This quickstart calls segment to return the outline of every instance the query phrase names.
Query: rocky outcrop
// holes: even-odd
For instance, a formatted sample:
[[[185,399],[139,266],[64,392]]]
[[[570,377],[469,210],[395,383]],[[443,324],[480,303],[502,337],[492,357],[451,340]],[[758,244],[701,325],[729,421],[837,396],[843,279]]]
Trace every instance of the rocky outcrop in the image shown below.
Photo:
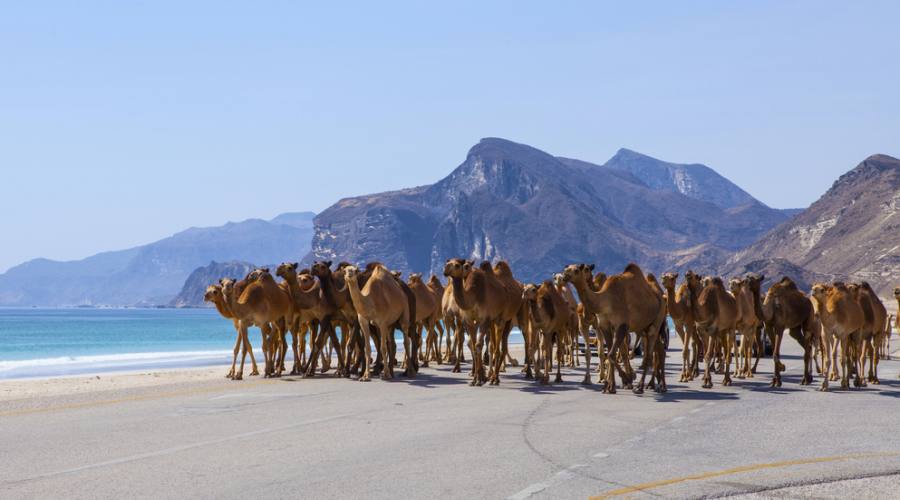
[[[800,268],[825,276],[837,275],[856,280],[867,280],[883,298],[890,296],[891,289],[900,282],[900,160],[884,155],[873,155],[839,178],[827,192],[806,210],[773,230],[745,249],[739,251],[722,266],[726,271],[746,266],[760,258],[780,259]]]

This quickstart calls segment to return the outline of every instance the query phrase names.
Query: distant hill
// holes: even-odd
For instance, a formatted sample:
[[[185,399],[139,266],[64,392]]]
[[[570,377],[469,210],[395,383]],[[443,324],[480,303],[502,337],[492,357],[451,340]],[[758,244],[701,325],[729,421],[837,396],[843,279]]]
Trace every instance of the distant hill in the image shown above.
[[[188,276],[178,295],[169,302],[169,307],[212,307],[212,305],[204,302],[204,295],[207,287],[222,278],[241,279],[257,267],[253,264],[239,261],[219,262],[214,261],[207,265],[196,269]]]
[[[888,297],[892,288],[900,283],[900,160],[884,155],[873,155],[839,178],[827,192],[806,210],[774,229],[756,242],[732,256],[721,268],[726,272],[736,271],[761,258],[780,259],[811,273],[829,276],[848,277],[854,280],[868,280],[881,296]]]
[[[632,260],[654,271],[705,261],[712,263],[749,244],[789,217],[781,211],[765,206],[705,166],[688,166],[683,189],[661,182],[660,171],[682,167],[623,150],[604,166],[573,159],[558,158],[533,147],[498,138],[486,138],[470,149],[464,162],[443,179],[432,185],[343,199],[316,216],[312,250],[305,260],[328,258],[356,262],[379,260],[398,270],[440,273],[445,259],[454,256],[509,261],[521,280],[536,281],[572,262],[596,262],[604,271],[617,272]],[[727,191],[709,198],[702,190],[708,187]],[[648,165],[655,162],[663,167],[635,168],[636,163]]]
[[[159,241],[131,249],[101,253],[81,260],[62,262],[45,259],[36,259],[12,268],[0,276],[0,306],[144,305],[168,304],[181,289],[188,275],[198,267],[213,261],[279,262],[298,259],[309,251],[312,234],[311,221],[314,215],[310,212],[281,215],[270,221],[251,219],[216,227],[191,228]]]

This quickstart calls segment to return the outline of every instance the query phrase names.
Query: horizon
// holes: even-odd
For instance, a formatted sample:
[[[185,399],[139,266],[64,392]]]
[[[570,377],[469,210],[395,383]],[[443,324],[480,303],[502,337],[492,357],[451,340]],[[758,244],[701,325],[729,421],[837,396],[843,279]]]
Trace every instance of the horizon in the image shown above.
[[[6,175],[0,203],[6,214],[1,230],[20,238],[0,251],[0,272],[32,259],[75,260],[99,253],[147,244],[184,230],[301,211],[321,212],[337,199],[434,183],[462,162],[466,151],[482,137],[501,137],[561,156],[602,164],[623,147],[667,162],[706,165],[773,208],[803,208],[816,200],[837,178],[874,153],[898,157],[896,146],[900,104],[891,86],[900,76],[897,65],[886,65],[900,46],[890,26],[900,7],[888,1],[857,6],[817,2],[724,5],[711,2],[686,7],[661,4],[628,7],[590,4],[545,7],[535,4],[502,3],[456,6],[282,6],[257,9],[207,4],[11,6],[0,25],[8,76],[0,100],[5,110],[0,145]],[[296,185],[291,191],[278,190],[285,180]]]

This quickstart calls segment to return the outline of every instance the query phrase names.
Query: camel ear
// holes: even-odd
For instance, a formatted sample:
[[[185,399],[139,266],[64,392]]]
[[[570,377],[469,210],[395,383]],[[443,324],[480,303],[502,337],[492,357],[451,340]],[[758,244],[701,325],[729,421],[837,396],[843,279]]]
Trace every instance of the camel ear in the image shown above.
[[[299,267],[299,263],[298,262],[294,262],[293,264],[292,262],[292,266],[295,270],[296,269]]]
[[[595,264],[590,264],[589,263],[588,268],[593,272],[595,268]]]
[[[325,261],[323,262],[326,266],[330,268],[332,264],[332,261],[328,260],[330,261]]]
[[[673,272],[675,273],[671,273],[673,274],[673,278],[676,279],[679,277],[679,273],[677,272]]]
[[[759,281],[761,281],[761,282],[765,280],[765,275],[761,275],[763,274],[759,275]]]

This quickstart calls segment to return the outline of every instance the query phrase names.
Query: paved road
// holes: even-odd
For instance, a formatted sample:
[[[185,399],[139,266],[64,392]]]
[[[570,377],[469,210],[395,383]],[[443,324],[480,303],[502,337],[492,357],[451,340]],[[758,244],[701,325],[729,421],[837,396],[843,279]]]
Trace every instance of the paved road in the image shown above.
[[[670,393],[635,395],[627,391],[604,396],[597,386],[581,387],[579,373],[568,370],[564,384],[543,388],[509,373],[498,387],[470,388],[464,376],[450,374],[448,368],[425,369],[416,380],[362,383],[332,378],[222,381],[5,403],[0,408],[0,497],[187,497],[422,498],[582,498],[591,496],[662,497],[716,496],[756,492],[764,496],[825,495],[829,492],[897,492],[900,485],[900,382],[897,378],[900,361],[883,362],[882,385],[859,391],[820,393],[813,387],[799,387],[797,349],[786,340],[788,369],[781,390],[769,390],[767,372],[728,388],[700,389],[700,382],[676,383],[678,353],[669,352]],[[771,360],[762,360],[760,367],[769,371]],[[841,481],[870,476],[866,481]]]

